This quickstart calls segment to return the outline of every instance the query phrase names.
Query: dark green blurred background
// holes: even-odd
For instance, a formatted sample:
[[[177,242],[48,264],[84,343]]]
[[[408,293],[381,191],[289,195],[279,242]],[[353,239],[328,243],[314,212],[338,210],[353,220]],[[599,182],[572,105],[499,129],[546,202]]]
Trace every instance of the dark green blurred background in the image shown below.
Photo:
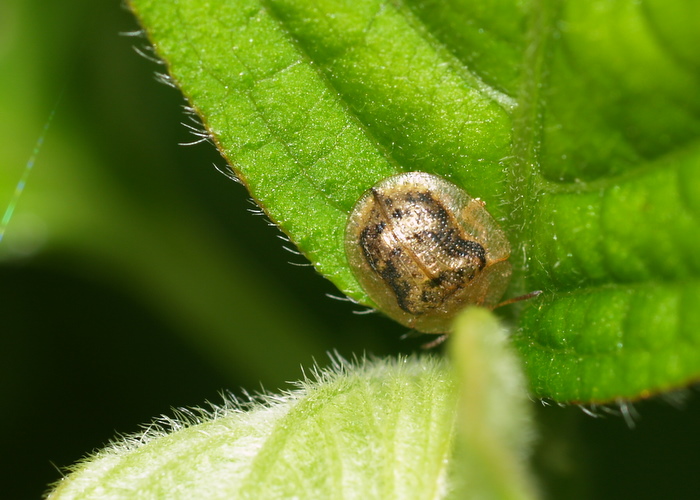
[[[284,250],[276,229],[246,211],[252,207],[243,188],[215,171],[225,164],[211,145],[178,146],[194,139],[181,124],[183,99],[176,90],[155,82],[154,73],[163,69],[133,52],[146,41],[119,35],[139,28],[119,0],[1,0],[0,5],[0,207],[3,211],[52,107],[65,87],[55,118],[19,206],[0,247],[0,419],[0,498],[37,498],[64,468],[120,433],[130,433],[171,408],[221,401],[218,393],[283,389],[313,363],[328,364],[327,351],[336,350],[345,357],[366,352],[379,356],[415,351],[424,339],[401,339],[406,330],[377,315],[354,316],[353,305],[324,297],[336,290],[310,268],[288,265],[305,260]],[[551,488],[573,488],[580,498],[691,498],[699,491],[698,465],[700,404],[692,393],[682,411],[658,401],[638,405],[641,418],[633,431],[619,418],[591,419],[575,408],[539,410],[543,437],[539,461],[553,473]]]

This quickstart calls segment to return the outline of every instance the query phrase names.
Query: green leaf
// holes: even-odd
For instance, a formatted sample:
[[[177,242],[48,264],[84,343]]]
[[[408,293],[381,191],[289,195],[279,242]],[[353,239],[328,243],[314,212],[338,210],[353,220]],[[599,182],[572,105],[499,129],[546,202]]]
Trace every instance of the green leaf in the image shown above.
[[[469,308],[457,318],[454,332],[449,345],[451,355],[460,386],[460,396],[458,407],[455,459],[453,470],[453,498],[531,499],[537,497],[533,479],[528,473],[525,460],[529,455],[533,438],[532,417],[527,399],[523,374],[519,361],[511,350],[507,334],[493,314],[483,308]]]
[[[361,194],[380,179],[403,170],[425,170],[448,175],[454,171],[460,184],[481,185],[471,194],[493,200],[503,175],[499,160],[508,154],[509,116],[498,103],[474,88],[475,77],[466,82],[463,68],[455,63],[446,65],[440,51],[413,28],[405,13],[370,2],[339,4],[324,2],[294,2],[263,8],[259,2],[181,2],[176,5],[146,1],[133,4],[159,51],[167,60],[174,78],[201,115],[229,162],[267,213],[299,246],[319,270],[345,292],[364,303],[370,303],[345,263],[343,236],[347,214]],[[435,80],[442,84],[426,97],[425,89]],[[325,23],[329,8],[339,25]]]
[[[225,157],[269,216],[340,290],[362,303],[372,304],[349,271],[342,246],[346,214],[363,191],[393,172],[419,170],[443,175],[483,200],[508,231],[514,251],[515,276],[511,294],[543,289],[541,298],[523,305],[515,341],[525,361],[534,394],[560,401],[604,401],[640,397],[687,384],[700,376],[697,276],[700,269],[698,215],[700,184],[700,65],[696,50],[700,35],[693,26],[700,13],[698,3],[650,1],[481,1],[421,2],[268,0],[158,2],[154,0],[132,0],[132,6],[175,81],[200,115]]]
[[[48,498],[229,498],[387,498],[534,499],[525,464],[531,445],[532,427],[522,371],[508,345],[505,331],[488,311],[472,309],[461,316],[453,350],[455,365],[435,356],[415,356],[351,363],[338,360],[332,370],[317,372],[314,380],[304,380],[296,390],[244,406],[232,401],[208,411],[180,411],[176,420],[163,418],[143,435],[126,438],[73,468],[74,472],[61,481]]]

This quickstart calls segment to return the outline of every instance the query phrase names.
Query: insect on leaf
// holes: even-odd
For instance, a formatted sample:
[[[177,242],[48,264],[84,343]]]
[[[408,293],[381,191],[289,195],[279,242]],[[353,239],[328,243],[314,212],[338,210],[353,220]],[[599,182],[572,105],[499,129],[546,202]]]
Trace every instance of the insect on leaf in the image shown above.
[[[220,149],[260,205],[319,270],[343,292],[361,303],[373,303],[349,267],[343,248],[348,214],[362,194],[380,181],[400,172],[425,172],[443,177],[484,203],[507,236],[512,250],[513,279],[505,298],[541,288],[543,296],[521,304],[513,339],[525,361],[533,393],[559,401],[599,402],[637,398],[686,385],[700,376],[700,177],[700,55],[700,31],[692,27],[700,15],[698,3],[619,0],[545,2],[403,1],[364,0],[357,2],[281,0],[179,1],[132,0],[131,4],[175,81],[202,117]]]

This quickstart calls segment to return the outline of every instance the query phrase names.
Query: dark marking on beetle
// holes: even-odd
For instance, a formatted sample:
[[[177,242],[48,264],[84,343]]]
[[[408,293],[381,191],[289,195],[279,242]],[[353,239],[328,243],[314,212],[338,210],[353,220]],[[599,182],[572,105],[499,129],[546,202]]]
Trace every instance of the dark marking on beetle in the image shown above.
[[[446,299],[465,287],[486,264],[486,252],[481,244],[461,237],[459,230],[460,226],[443,204],[428,192],[414,191],[405,192],[398,202],[377,189],[371,189],[376,206],[367,213],[372,222],[361,231],[359,241],[365,260],[373,271],[388,285],[402,310],[411,314],[422,314],[441,305]],[[433,271],[430,266],[422,264],[425,259],[443,263],[454,268]],[[384,231],[391,231],[391,238],[384,238]]]
[[[414,314],[417,313],[411,307],[411,286],[402,274],[397,268],[397,264],[399,264],[403,254],[402,248],[398,247],[386,248],[380,237],[381,233],[384,229],[384,226],[378,229],[379,224],[368,227],[360,233],[360,245],[364,256],[367,262],[370,266],[382,279],[391,289],[395,297],[400,308],[406,312]]]
[[[486,252],[482,245],[474,241],[464,239],[460,237],[455,229],[450,229],[439,232],[431,231],[426,231],[426,235],[439,246],[443,252],[451,257],[460,258],[466,258],[475,259],[478,263],[479,270],[482,270],[486,264]]]
[[[381,276],[394,292],[398,304],[401,309],[409,313],[416,314],[420,314],[420,312],[412,310],[412,302],[411,297],[412,287],[403,277],[403,276],[396,268],[393,261],[387,261],[380,273]]]

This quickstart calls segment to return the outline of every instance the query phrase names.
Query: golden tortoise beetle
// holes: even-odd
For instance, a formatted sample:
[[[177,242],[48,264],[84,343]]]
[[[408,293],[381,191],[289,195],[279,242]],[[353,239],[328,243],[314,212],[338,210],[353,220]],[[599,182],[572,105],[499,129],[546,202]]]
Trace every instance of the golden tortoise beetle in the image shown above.
[[[447,333],[455,315],[467,305],[472,304],[495,308],[505,292],[511,278],[510,246],[506,235],[486,209],[483,201],[471,197],[462,189],[441,177],[423,172],[407,172],[384,179],[363,194],[350,213],[345,236],[345,250],[350,267],[364,290],[382,312],[406,326],[427,333]],[[506,302],[524,299],[539,294],[535,292]]]

